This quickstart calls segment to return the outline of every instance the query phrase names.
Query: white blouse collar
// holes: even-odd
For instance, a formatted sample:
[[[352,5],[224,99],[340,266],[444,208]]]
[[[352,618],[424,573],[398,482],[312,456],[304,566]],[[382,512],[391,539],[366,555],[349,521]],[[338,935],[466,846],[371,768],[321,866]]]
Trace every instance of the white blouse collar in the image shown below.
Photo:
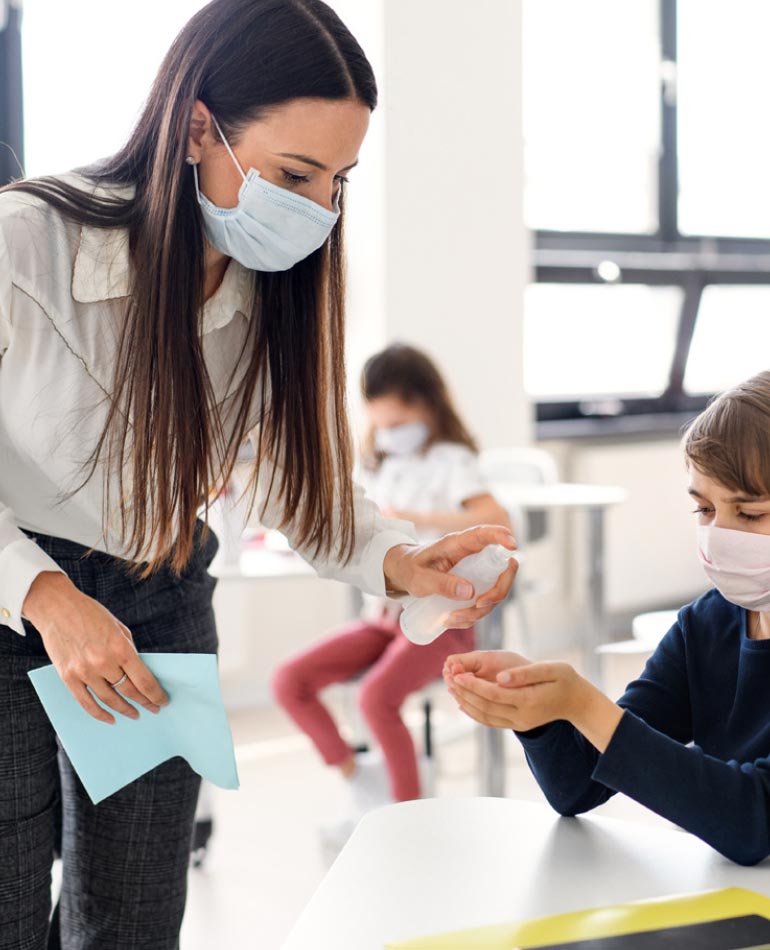
[[[72,295],[79,302],[92,303],[129,296],[129,264],[128,231],[124,229],[106,229],[82,226],[79,245],[73,268]],[[247,317],[251,314],[254,284],[254,273],[231,259],[220,285],[214,294],[205,304],[203,310],[203,332],[207,333],[227,325],[238,311]],[[113,195],[126,189],[99,189],[93,191],[103,191]]]

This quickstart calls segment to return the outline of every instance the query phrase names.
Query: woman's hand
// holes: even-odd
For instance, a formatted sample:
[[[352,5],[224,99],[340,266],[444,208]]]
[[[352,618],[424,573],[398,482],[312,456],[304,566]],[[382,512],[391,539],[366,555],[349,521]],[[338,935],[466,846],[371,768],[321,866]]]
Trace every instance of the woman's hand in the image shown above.
[[[154,713],[168,703],[168,697],[135,649],[130,631],[98,602],[79,591],[65,575],[53,572],[43,572],[34,579],[23,605],[23,614],[40,633],[47,653],[62,680],[85,711],[100,721],[113,724],[115,719],[95,701],[89,689],[107,706],[131,719],[139,719],[139,713],[121,694]],[[119,691],[111,686],[122,678],[125,673],[129,677],[121,685]]]
[[[569,664],[558,662],[531,662],[516,654],[493,651],[477,651],[473,653],[449,656],[445,662],[444,679],[462,711],[481,724],[499,728],[509,728],[522,732],[559,720],[566,720],[574,726],[601,752],[606,749],[623,714],[623,710],[576,672]]]
[[[507,598],[519,564],[513,559],[489,591],[479,592],[465,579],[448,573],[462,558],[480,551],[490,544],[499,544],[512,551],[516,549],[515,539],[507,528],[485,525],[448,535],[431,544],[419,545],[400,545],[388,550],[383,566],[388,592],[395,594],[406,593],[420,597],[436,594],[457,600],[477,599],[473,607],[453,612],[447,620],[452,628],[468,628],[492,611],[496,604]]]

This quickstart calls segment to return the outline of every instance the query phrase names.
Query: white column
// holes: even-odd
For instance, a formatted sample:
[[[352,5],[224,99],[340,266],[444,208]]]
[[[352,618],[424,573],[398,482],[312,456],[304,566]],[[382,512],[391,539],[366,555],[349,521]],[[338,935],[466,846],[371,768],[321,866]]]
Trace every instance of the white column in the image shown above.
[[[529,241],[522,214],[523,173],[521,135],[521,13],[519,0],[386,0],[383,5],[384,28],[385,156],[386,331],[388,339],[408,341],[428,350],[446,373],[466,420],[485,446],[527,442],[531,436],[530,410],[522,386],[522,297],[527,274]]]

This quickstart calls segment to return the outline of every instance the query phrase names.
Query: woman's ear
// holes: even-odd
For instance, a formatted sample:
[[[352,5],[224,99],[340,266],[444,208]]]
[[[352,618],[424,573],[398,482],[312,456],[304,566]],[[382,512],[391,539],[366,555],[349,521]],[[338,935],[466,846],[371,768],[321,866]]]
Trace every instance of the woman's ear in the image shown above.
[[[193,158],[197,165],[201,160],[203,149],[213,141],[211,113],[201,100],[195,100],[190,122],[187,154]]]

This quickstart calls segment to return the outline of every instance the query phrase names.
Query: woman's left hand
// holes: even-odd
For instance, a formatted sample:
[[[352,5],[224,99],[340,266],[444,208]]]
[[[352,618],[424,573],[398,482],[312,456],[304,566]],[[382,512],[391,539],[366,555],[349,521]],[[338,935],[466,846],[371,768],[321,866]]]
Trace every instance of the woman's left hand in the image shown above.
[[[491,544],[499,544],[512,551],[516,549],[515,539],[506,527],[485,525],[450,534],[431,544],[419,545],[400,545],[388,550],[383,565],[388,592],[424,597],[435,593],[456,600],[467,600],[475,596],[475,603],[471,608],[457,610],[450,615],[449,620],[452,628],[467,628],[489,613],[508,596],[519,564],[513,559],[493,587],[486,591],[474,591],[472,585],[462,578],[448,573],[460,560],[483,549]]]

